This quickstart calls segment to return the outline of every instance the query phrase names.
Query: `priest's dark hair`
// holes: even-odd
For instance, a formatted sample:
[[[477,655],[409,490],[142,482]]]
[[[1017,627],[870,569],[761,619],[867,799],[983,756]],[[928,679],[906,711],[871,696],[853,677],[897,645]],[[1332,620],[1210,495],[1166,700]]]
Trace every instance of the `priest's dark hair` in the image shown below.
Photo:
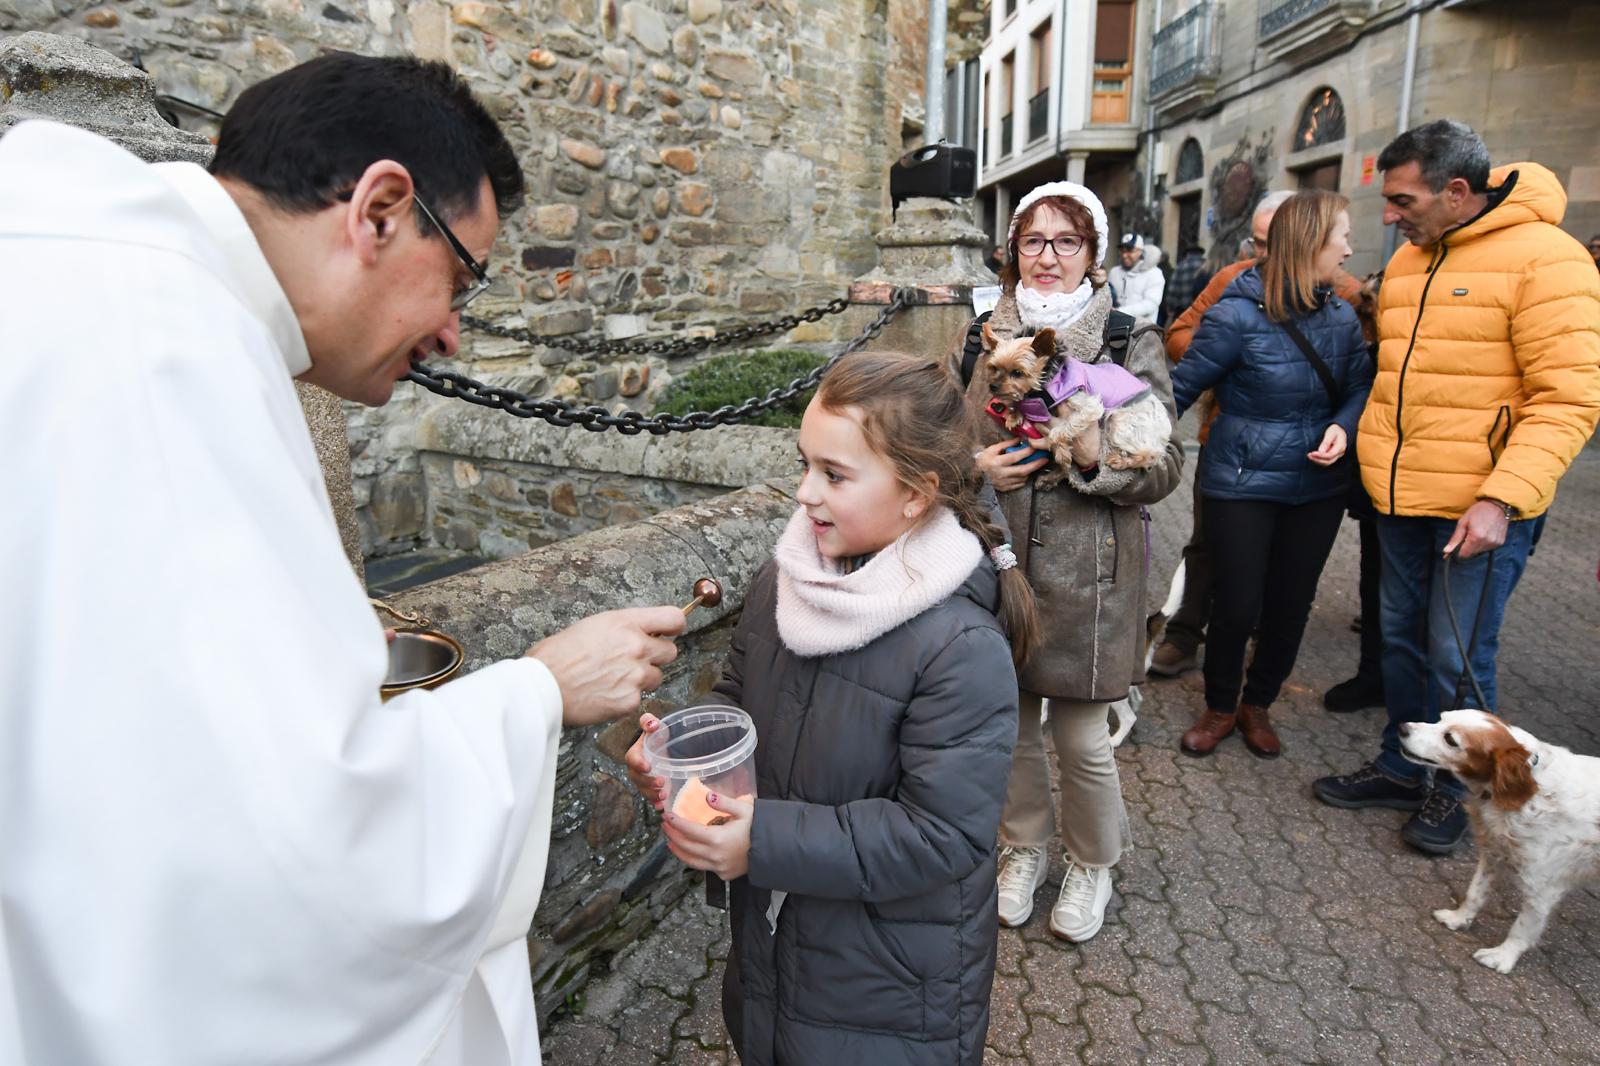
[[[283,211],[308,212],[323,209],[354,187],[368,166],[385,158],[402,164],[411,174],[419,195],[450,221],[475,209],[481,182],[487,176],[502,218],[523,203],[524,179],[516,154],[497,124],[459,76],[446,64],[407,57],[371,57],[332,51],[245,89],[223,120],[210,172],[247,183]]]

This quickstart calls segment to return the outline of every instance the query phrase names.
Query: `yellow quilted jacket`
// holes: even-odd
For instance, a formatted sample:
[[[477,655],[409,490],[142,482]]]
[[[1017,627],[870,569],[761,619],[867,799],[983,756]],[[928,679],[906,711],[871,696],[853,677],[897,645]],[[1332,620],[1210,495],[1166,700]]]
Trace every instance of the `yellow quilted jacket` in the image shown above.
[[[1380,513],[1457,519],[1476,499],[1493,498],[1515,506],[1525,518],[1541,514],[1551,505],[1557,482],[1600,420],[1600,274],[1582,244],[1558,228],[1568,200],[1555,175],[1537,163],[1515,163],[1491,172],[1491,208],[1432,247],[1402,246],[1389,262],[1379,297],[1378,372],[1358,430],[1357,453],[1365,486]]]

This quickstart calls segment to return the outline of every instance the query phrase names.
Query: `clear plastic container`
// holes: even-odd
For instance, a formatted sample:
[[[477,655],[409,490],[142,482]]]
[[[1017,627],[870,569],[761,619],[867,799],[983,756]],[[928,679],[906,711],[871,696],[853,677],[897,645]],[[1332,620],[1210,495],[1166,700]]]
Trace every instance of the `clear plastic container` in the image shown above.
[[[661,727],[645,737],[645,751],[653,774],[667,781],[666,810],[702,824],[715,824],[726,815],[706,803],[709,792],[750,802],[756,797],[756,781],[753,757],[757,742],[756,731],[749,715],[736,707],[709,705],[681,709],[661,719]]]

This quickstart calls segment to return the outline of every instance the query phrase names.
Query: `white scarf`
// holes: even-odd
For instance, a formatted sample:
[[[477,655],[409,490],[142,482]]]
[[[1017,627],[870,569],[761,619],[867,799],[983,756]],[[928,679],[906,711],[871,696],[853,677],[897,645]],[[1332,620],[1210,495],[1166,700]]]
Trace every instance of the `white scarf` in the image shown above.
[[[774,555],[778,566],[777,627],[784,645],[800,657],[814,657],[859,649],[957,592],[985,556],[977,536],[962,527],[952,512],[943,507],[851,573],[841,573],[836,562],[820,556],[804,507],[797,509],[780,538]]]
[[[1083,316],[1090,306],[1096,290],[1086,276],[1074,291],[1062,293],[1039,293],[1020,284],[1014,290],[1021,324],[1026,329],[1035,331],[1050,328],[1060,333]]]

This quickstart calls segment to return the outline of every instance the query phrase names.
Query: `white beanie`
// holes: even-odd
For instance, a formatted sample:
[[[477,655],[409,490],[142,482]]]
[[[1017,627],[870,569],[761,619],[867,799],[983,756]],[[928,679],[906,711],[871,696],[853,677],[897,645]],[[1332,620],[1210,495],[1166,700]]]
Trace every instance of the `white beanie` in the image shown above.
[[[1093,221],[1099,254],[1102,262],[1109,252],[1109,232],[1106,212],[1099,198],[1083,185],[1067,181],[1057,181],[1036,187],[1019,202],[1012,215],[1008,232],[1008,243],[1015,239],[1020,217],[1028,208],[1045,197],[1063,197],[1077,201],[1089,211]]]

